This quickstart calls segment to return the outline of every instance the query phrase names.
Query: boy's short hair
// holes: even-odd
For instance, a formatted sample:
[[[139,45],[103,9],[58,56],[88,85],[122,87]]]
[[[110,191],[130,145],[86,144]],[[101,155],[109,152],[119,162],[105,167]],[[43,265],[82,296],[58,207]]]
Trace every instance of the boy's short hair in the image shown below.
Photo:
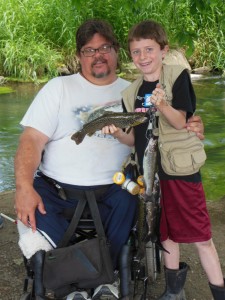
[[[168,40],[167,35],[162,25],[152,20],[145,20],[133,26],[130,30],[128,34],[128,49],[130,49],[129,45],[131,44],[129,43],[135,40],[146,39],[151,39],[156,41],[160,46],[161,50],[167,45],[168,45]]]
[[[119,49],[119,43],[113,31],[112,27],[109,23],[104,20],[96,19],[90,19],[81,24],[76,33],[76,53],[80,55],[81,48],[85,45],[93,38],[94,34],[98,33],[99,34],[105,38],[114,48],[117,53]]]

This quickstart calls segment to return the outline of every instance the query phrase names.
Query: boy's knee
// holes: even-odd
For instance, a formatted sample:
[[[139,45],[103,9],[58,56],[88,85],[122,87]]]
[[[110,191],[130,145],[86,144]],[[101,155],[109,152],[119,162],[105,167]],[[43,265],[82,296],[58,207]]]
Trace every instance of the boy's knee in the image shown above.
[[[194,243],[197,248],[198,249],[209,248],[213,246],[213,243],[211,238],[210,240],[199,242]]]

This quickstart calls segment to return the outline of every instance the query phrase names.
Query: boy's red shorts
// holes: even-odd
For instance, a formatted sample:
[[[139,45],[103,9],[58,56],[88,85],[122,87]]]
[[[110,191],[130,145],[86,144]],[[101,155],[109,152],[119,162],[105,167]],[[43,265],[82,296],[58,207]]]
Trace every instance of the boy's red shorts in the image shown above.
[[[211,238],[211,225],[206,205],[205,194],[203,188],[202,183],[187,182],[182,180],[161,180],[160,182],[162,195],[161,196],[161,204],[162,210],[160,226],[161,241],[165,241],[168,238],[177,243],[189,243],[206,241]]]

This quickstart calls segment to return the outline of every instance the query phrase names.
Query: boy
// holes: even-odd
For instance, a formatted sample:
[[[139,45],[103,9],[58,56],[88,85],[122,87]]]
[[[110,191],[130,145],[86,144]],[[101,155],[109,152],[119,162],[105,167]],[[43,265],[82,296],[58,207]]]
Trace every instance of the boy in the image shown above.
[[[196,138],[185,129],[186,120],[193,115],[196,107],[196,98],[188,72],[184,67],[164,65],[163,60],[168,50],[168,43],[166,34],[161,25],[151,20],[141,22],[130,29],[128,37],[129,50],[134,64],[141,71],[142,76],[136,80],[122,93],[124,106],[126,111],[147,111],[152,103],[157,108],[159,116],[159,143],[160,155],[158,163],[161,192],[161,202],[162,212],[160,228],[162,245],[169,253],[163,252],[165,268],[166,289],[159,299],[185,299],[184,288],[188,267],[186,263],[180,263],[179,243],[194,243],[197,249],[203,269],[205,270],[214,299],[225,299],[224,281],[217,253],[211,238],[211,227],[203,188],[199,171],[200,166],[204,164],[205,156],[203,147]],[[108,131],[124,143],[134,144],[136,149],[139,164],[143,173],[142,164],[144,152],[147,144],[146,136],[147,124],[142,124],[133,129],[134,135],[125,136],[123,132],[112,125]],[[183,149],[181,157],[177,151],[176,147]],[[174,144],[170,138],[175,137]],[[168,157],[172,157],[171,162]]]

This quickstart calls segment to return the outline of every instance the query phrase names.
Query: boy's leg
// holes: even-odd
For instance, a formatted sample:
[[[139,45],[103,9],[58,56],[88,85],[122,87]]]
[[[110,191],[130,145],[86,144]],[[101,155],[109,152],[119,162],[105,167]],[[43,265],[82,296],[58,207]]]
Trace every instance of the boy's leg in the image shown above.
[[[188,269],[188,265],[185,263],[180,263],[179,261],[180,257],[179,244],[172,241],[172,240],[168,239],[163,242],[162,243],[163,247],[170,253],[164,252],[166,251],[163,252],[164,264],[164,269],[166,285],[164,293],[157,299],[160,300],[164,300],[171,299],[171,300],[175,299],[184,300],[186,299],[184,290],[184,286],[186,279]]]
[[[201,183],[196,183],[173,180],[174,181],[161,181],[162,193],[161,205],[162,205],[161,233],[163,242],[170,236],[175,241],[179,243],[193,243],[196,245],[203,268],[204,268],[209,280],[209,284],[215,299],[225,299],[225,293],[224,282],[219,262],[218,256],[211,238],[211,226],[207,210],[205,197],[202,185]],[[165,258],[168,258],[165,262],[169,263],[169,255]],[[165,248],[172,245],[164,245]],[[219,292],[219,298],[216,296]],[[220,298],[221,294],[224,298]],[[206,241],[204,242],[198,242],[200,241]]]
[[[224,287],[224,281],[222,272],[217,252],[213,242],[211,238],[210,240],[202,242],[199,242],[195,243],[203,269],[205,270],[207,276],[210,283],[216,286],[223,287]]]
[[[173,240],[168,239],[162,242],[163,247],[170,253],[163,251],[164,264],[167,268],[172,269],[179,269],[180,253],[179,248],[179,244],[172,241]]]
[[[210,288],[214,299],[217,300],[224,300],[225,298],[225,285],[223,276],[219,260],[218,255],[213,242],[212,239],[208,240],[209,241],[195,243],[195,244],[197,248],[202,266],[205,271],[208,278]]]

